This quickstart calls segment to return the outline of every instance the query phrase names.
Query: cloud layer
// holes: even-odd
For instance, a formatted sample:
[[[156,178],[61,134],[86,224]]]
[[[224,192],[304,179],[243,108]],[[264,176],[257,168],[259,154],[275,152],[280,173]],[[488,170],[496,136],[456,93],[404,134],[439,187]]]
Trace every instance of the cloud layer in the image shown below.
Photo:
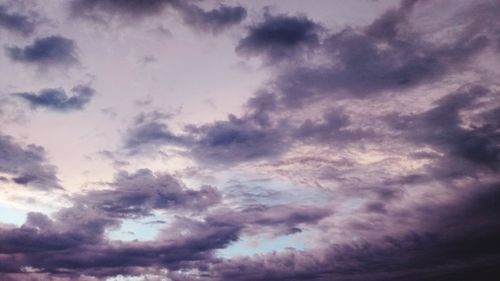
[[[394,6],[377,1],[363,4],[361,11],[346,16],[345,23],[326,19],[315,9],[291,12],[295,8],[274,0],[272,8],[256,3],[226,5],[215,1],[147,0],[71,0],[40,31],[31,16],[8,5],[0,5],[0,27],[9,33],[2,62],[13,64],[11,80],[0,82],[1,101],[21,113],[24,104],[39,111],[21,122],[5,122],[0,129],[0,207],[9,218],[0,217],[0,280],[109,280],[113,278],[180,281],[333,280],[345,281],[450,280],[490,281],[500,275],[500,224],[497,218],[500,210],[500,88],[497,81],[500,46],[500,1],[429,1],[405,0]],[[62,73],[31,73],[30,65],[42,70],[77,64],[83,67]],[[331,11],[349,3],[316,2],[320,10]],[[158,26],[174,31],[167,38],[157,35]],[[63,27],[61,15],[75,19]],[[26,74],[23,84],[12,77]],[[18,89],[41,89],[32,93]],[[36,11],[50,18],[43,8]],[[204,64],[212,63],[205,74]]]

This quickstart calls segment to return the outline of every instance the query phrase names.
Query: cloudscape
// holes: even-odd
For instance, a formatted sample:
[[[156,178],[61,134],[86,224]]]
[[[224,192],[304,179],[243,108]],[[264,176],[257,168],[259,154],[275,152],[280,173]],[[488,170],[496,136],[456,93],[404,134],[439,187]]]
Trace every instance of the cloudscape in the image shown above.
[[[0,0],[0,251],[0,280],[5,281],[388,281],[500,281],[500,0],[248,0]]]

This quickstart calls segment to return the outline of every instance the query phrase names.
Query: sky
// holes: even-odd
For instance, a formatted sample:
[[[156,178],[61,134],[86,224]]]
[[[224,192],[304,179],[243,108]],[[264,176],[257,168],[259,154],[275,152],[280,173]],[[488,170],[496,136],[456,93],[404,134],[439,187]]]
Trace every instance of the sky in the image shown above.
[[[0,281],[280,281],[488,281],[500,279],[500,83],[500,0],[309,0],[0,0],[0,261]]]

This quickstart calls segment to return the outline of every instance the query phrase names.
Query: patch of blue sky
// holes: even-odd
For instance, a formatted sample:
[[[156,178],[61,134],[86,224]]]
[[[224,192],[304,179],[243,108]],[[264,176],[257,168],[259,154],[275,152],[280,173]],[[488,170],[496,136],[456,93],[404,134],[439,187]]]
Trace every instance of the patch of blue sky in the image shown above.
[[[149,217],[138,219],[127,219],[123,221],[119,229],[109,230],[107,234],[109,239],[113,240],[128,241],[150,241],[154,240],[158,233],[159,229],[163,228],[167,222],[164,218],[160,218],[156,216],[149,216]]]
[[[306,242],[297,235],[289,235],[272,238],[267,238],[262,236],[258,236],[249,238],[244,238],[234,243],[223,249],[217,251],[217,256],[228,259],[240,256],[250,256],[258,254],[263,254],[282,251],[291,248],[298,250],[302,250],[306,248]]]
[[[11,207],[12,206],[7,206],[0,203],[0,223],[9,224],[13,224],[19,226],[23,224],[24,223],[26,219],[27,213],[26,211]]]

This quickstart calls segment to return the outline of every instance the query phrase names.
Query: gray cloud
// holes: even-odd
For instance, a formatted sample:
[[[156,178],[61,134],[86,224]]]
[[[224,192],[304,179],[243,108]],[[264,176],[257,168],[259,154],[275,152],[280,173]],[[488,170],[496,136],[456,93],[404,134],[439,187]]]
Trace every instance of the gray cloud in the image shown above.
[[[131,218],[151,215],[153,210],[185,210],[199,212],[219,202],[221,197],[215,188],[208,186],[203,186],[198,190],[187,189],[183,184],[168,174],[155,174],[151,171],[147,169],[141,169],[132,174],[122,172],[117,175],[114,182],[110,184],[113,188],[110,190],[91,191],[78,198],[78,202],[91,206],[112,217],[123,218]]]
[[[166,145],[176,145],[188,148],[191,156],[201,161],[213,164],[225,164],[256,160],[264,158],[276,156],[283,152],[284,146],[286,141],[282,131],[278,128],[261,126],[249,117],[240,118],[230,115],[227,121],[221,121],[210,124],[199,126],[190,125],[185,128],[185,134],[181,135],[177,135],[170,132],[165,124],[156,121],[152,122],[136,124],[128,130],[125,136],[125,144],[127,149],[132,152],[141,150],[141,148],[148,148]]]
[[[30,186],[45,190],[56,188],[60,188],[59,181],[56,175],[56,168],[52,165],[49,164],[46,158],[45,151],[42,147],[32,144],[24,147],[16,143],[12,137],[5,135],[0,135],[0,172],[8,174],[12,177],[12,181],[18,184]]]
[[[452,178],[464,176],[470,176],[477,172],[494,171],[498,170],[500,163],[500,155],[498,126],[495,115],[496,109],[486,110],[481,113],[480,123],[469,128],[463,126],[460,114],[469,110],[476,104],[479,98],[490,95],[496,95],[497,93],[481,86],[475,85],[469,85],[461,88],[437,101],[434,107],[419,114],[402,116],[397,114],[388,116],[387,120],[391,126],[400,132],[408,141],[420,144],[431,145],[442,154],[434,160],[439,165],[430,167],[437,175]]]
[[[325,113],[322,121],[318,123],[308,119],[298,126],[294,133],[295,137],[300,140],[334,144],[338,145],[344,143],[348,144],[354,142],[367,138],[371,138],[377,136],[373,129],[353,129],[348,127],[351,123],[349,116],[340,110],[334,110]]]
[[[236,50],[242,55],[259,56],[268,61],[275,72],[275,77],[271,79],[272,89],[280,98],[281,102],[288,107],[296,107],[318,99],[363,98],[389,90],[407,90],[423,84],[436,81],[450,74],[457,73],[472,59],[497,41],[495,3],[487,7],[483,4],[467,6],[457,17],[463,17],[459,30],[446,40],[428,40],[428,35],[418,31],[411,16],[415,9],[433,9],[426,1],[403,1],[401,7],[388,11],[365,28],[356,28],[348,27],[336,33],[329,33],[312,21],[304,17],[278,16],[267,15],[262,22],[250,27],[247,35],[240,41]],[[274,64],[280,60],[286,57],[286,65]],[[309,58],[304,60],[295,59],[305,57]]]
[[[70,65],[78,62],[76,54],[76,45],[74,41],[70,39],[56,35],[47,37],[35,39],[32,44],[24,47],[8,47],[6,50],[9,57],[14,61],[22,63],[41,65],[45,66],[58,65]]]
[[[96,16],[103,12],[113,14],[121,14],[119,13],[127,14],[131,16],[141,16],[160,13],[166,6],[175,1],[167,0],[148,0],[144,1],[124,0],[73,0],[71,4],[72,13],[85,16],[91,18],[96,18]]]
[[[32,93],[14,93],[13,95],[27,102],[33,109],[42,108],[58,111],[67,111],[82,110],[91,100],[96,91],[90,87],[81,85],[73,88],[72,90],[75,94],[72,96],[67,96],[63,89],[43,89],[38,94]]]
[[[182,18],[185,24],[197,30],[217,33],[231,26],[238,24],[245,19],[247,14],[246,9],[240,6],[231,6],[221,5],[213,9],[205,10],[199,7],[197,1],[161,0],[136,1],[124,0],[75,0],[71,2],[71,10],[74,15],[82,16],[94,20],[106,22],[111,16],[128,19],[141,19],[151,16],[159,15],[166,10],[172,10],[177,12]]]
[[[203,124],[189,124],[178,133],[170,130],[171,115],[160,112],[140,114],[124,133],[124,149],[136,154],[166,146],[176,146],[210,172],[223,168],[221,175],[241,162],[249,164],[231,171],[258,169],[273,179],[258,188],[237,183],[227,190],[207,186],[191,189],[169,174],[144,169],[133,172],[119,172],[105,189],[88,191],[71,196],[72,206],[57,211],[50,217],[40,213],[30,213],[22,227],[0,225],[0,277],[17,281],[29,278],[100,279],[120,275],[138,276],[151,273],[177,281],[240,280],[408,281],[455,280],[489,281],[500,275],[498,267],[500,227],[499,219],[500,107],[496,86],[480,74],[477,84],[462,86],[452,93],[446,90],[451,83],[464,84],[466,79],[445,80],[466,69],[486,50],[496,52],[493,48],[498,42],[498,1],[462,4],[449,24],[454,29],[444,37],[425,34],[415,25],[422,13],[432,8],[429,1],[402,1],[399,7],[388,11],[366,27],[348,27],[332,34],[305,16],[265,15],[263,20],[249,27],[236,51],[245,57],[263,57],[271,76],[265,91],[259,91],[246,102],[243,114]],[[186,24],[203,31],[216,32],[243,20],[243,9],[221,8],[205,11],[192,1],[182,7],[178,1],[79,0],[82,12],[88,15],[139,16],[157,15],[165,9],[173,9],[181,14]],[[40,147],[18,145],[9,137],[0,137],[0,172],[7,174],[0,181],[31,185],[55,176]],[[257,235],[275,237],[295,235],[310,238],[305,249],[286,249],[267,254],[226,259],[217,257],[217,250]],[[114,241],[105,236],[107,232],[118,228],[125,220],[142,218],[154,213],[169,215],[156,237],[149,241]],[[47,107],[66,103],[71,98],[57,94],[48,94],[39,101]],[[293,193],[293,199],[263,201],[260,197],[282,197],[282,192]],[[417,87],[438,81],[443,83],[427,91],[411,91]],[[289,186],[274,193],[274,185],[286,176]],[[305,199],[297,185],[312,189]],[[242,205],[234,196],[246,200]]]
[[[215,33],[217,33],[231,26],[238,24],[246,18],[247,14],[246,9],[240,6],[228,6],[222,5],[212,10],[206,11],[197,6],[184,3],[180,3],[176,6],[184,19],[185,24],[202,31],[209,31]]]
[[[237,52],[244,55],[253,56],[262,55],[271,62],[275,62],[284,59],[289,59],[294,56],[305,53],[311,49],[318,46],[320,42],[319,36],[320,26],[309,19],[305,17],[295,17],[283,15],[274,16],[267,13],[263,21],[255,25],[249,27],[246,36],[240,40],[236,49]]]
[[[350,244],[333,244],[325,249],[319,249],[315,252],[302,253],[298,251],[291,251],[251,258],[236,258],[224,263],[217,264],[211,271],[216,278],[223,280],[288,280],[369,280],[373,281],[398,280],[490,280],[491,276],[497,276],[500,272],[495,266],[500,250],[496,244],[500,226],[494,215],[498,208],[499,193],[497,184],[481,187],[471,195],[451,204],[432,207],[426,211],[428,217],[434,215],[432,225],[417,232],[388,236],[378,240],[354,242]]]
[[[23,35],[29,35],[33,33],[35,29],[35,24],[33,20],[29,16],[22,14],[9,11],[8,7],[4,5],[0,5],[0,27],[10,31],[16,33]]]

